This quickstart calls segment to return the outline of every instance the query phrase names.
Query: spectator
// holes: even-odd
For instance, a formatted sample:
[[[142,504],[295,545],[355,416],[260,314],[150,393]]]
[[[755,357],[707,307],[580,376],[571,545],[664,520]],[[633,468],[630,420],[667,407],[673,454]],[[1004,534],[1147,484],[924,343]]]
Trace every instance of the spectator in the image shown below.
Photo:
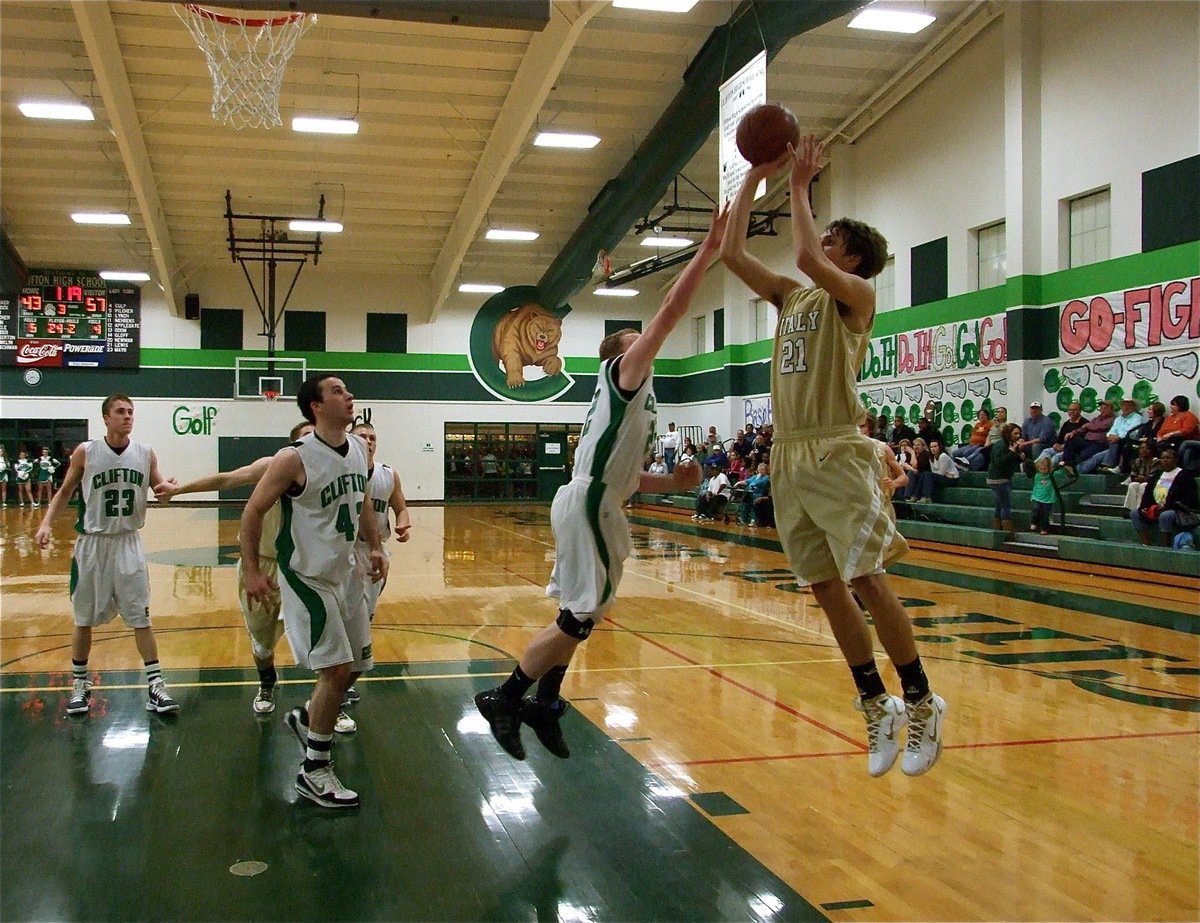
[[[1055,487],[1052,476],[1052,463],[1050,457],[1043,455],[1036,460],[1031,499],[1031,522],[1029,530],[1038,532],[1042,535],[1048,535],[1050,519],[1055,499]]]
[[[930,443],[931,463],[931,481],[933,487],[942,487],[953,486],[959,476],[959,470],[948,453],[944,451],[940,440],[936,439]]]
[[[1138,455],[1131,464],[1130,474],[1124,483],[1127,488],[1125,508],[1132,511],[1140,507],[1146,484],[1150,478],[1161,470],[1161,466],[1157,458],[1153,455],[1151,445],[1147,442],[1141,442],[1138,449]]]
[[[676,424],[672,421],[668,426],[668,430],[661,438],[663,451],[662,455],[666,466],[667,473],[672,473],[674,469],[676,457],[680,446],[680,438],[676,428]]]
[[[709,471],[709,480],[702,487],[697,499],[695,520],[702,521],[710,521],[723,514],[731,494],[731,486],[728,478],[724,472],[717,468],[710,466]]]
[[[907,464],[902,463],[910,482],[906,492],[906,498],[913,502],[920,503],[927,503],[931,501],[932,488],[931,457],[927,442],[919,436],[913,443],[913,460]]]
[[[898,408],[896,412],[896,417],[890,432],[889,443],[895,446],[907,441],[911,444],[917,437],[916,431],[910,426],[905,421],[903,410]]]
[[[677,460],[677,464],[690,463],[694,461],[698,453],[696,447],[691,439],[686,439],[680,455]]]
[[[1151,403],[1147,409],[1148,420],[1137,434],[1139,441],[1148,442],[1153,446],[1157,439],[1166,418],[1166,408],[1160,400]]]
[[[721,443],[720,437],[717,433],[715,426],[710,426],[708,432],[706,440],[706,446],[710,447],[716,445],[720,445]]]
[[[1153,545],[1151,530],[1157,523],[1157,529],[1172,545],[1177,534],[1191,531],[1200,521],[1200,499],[1197,495],[1196,476],[1178,466],[1177,453],[1173,448],[1166,448],[1160,455],[1161,470],[1149,478],[1139,509],[1132,510],[1131,521],[1143,545]]]
[[[1180,446],[1178,452],[1178,459],[1181,467],[1194,473],[1200,472],[1200,440],[1193,439],[1183,441]]]
[[[769,466],[765,463],[760,463],[755,473],[746,482],[746,491],[744,506],[745,519],[752,526],[773,527],[775,524],[772,499],[770,493]]]
[[[729,464],[729,458],[720,442],[710,445],[709,452],[704,461],[707,466],[715,467],[720,470],[725,470]]]
[[[956,448],[952,453],[955,463],[961,467],[973,470],[982,470],[986,465],[984,450],[992,425],[990,412],[985,408],[980,408],[967,443]]]
[[[1092,420],[1068,435],[1061,458],[1057,462],[1058,466],[1066,467],[1071,474],[1082,473],[1088,473],[1099,465],[1098,461],[1085,468],[1081,467],[1107,449],[1107,434],[1115,419],[1112,403],[1108,401],[1101,402],[1099,415]]]
[[[670,473],[664,460],[664,454],[658,454],[654,456],[654,460],[650,465],[648,469],[648,473],[653,474],[666,474]]]
[[[1015,537],[1011,509],[1012,486],[1011,479],[1020,466],[1022,458],[1016,443],[1020,438],[1021,428],[1015,423],[1005,425],[1001,431],[1001,442],[992,448],[987,475],[987,484],[992,489],[995,500],[994,515],[992,529],[1005,531],[1011,538]]]
[[[1191,410],[1188,396],[1180,395],[1173,398],[1170,403],[1170,412],[1165,419],[1156,438],[1155,451],[1160,454],[1163,448],[1168,446],[1177,450],[1184,441],[1200,438],[1200,422]]]
[[[908,471],[915,465],[916,457],[912,442],[907,439],[903,439],[895,449],[895,456],[901,467],[906,472],[906,482],[911,479],[908,478]]]
[[[1060,426],[1057,436],[1053,445],[1043,450],[1039,457],[1049,457],[1053,460],[1060,456],[1064,449],[1066,437],[1089,421],[1081,415],[1081,406],[1077,401],[1069,404],[1067,417]]]
[[[1128,467],[1136,440],[1135,434],[1148,422],[1145,417],[1139,413],[1137,401],[1131,397],[1125,397],[1120,402],[1120,413],[1113,422],[1107,434],[1108,447],[1101,455],[1097,468],[1106,473],[1120,473]]]
[[[1032,401],[1029,408],[1029,415],[1022,425],[1021,430],[1021,437],[1018,441],[1017,446],[1026,457],[1030,459],[1036,458],[1042,454],[1043,450],[1052,446],[1055,442],[1055,429],[1053,421],[1042,412],[1042,405],[1040,401]]]
[[[876,440],[884,443],[888,442],[888,419],[882,415],[872,421],[872,425],[867,435]]]
[[[735,483],[745,480],[748,469],[744,460],[736,449],[731,449],[729,454],[728,467],[728,474],[731,482]]]
[[[757,437],[755,431],[754,423],[747,423],[738,450],[743,459],[748,459],[756,443]]]

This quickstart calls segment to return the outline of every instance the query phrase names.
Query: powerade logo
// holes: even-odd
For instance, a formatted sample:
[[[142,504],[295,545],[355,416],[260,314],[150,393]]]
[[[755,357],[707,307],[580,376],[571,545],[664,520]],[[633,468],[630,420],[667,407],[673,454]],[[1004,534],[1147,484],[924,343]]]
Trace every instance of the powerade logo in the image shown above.
[[[73,367],[103,367],[106,354],[106,347],[105,343],[64,341],[62,345],[62,361],[64,366]]]
[[[553,312],[542,307],[536,286],[514,286],[492,296],[486,300],[474,319],[470,333],[469,358],[474,375],[485,389],[501,400],[526,403],[550,401],[562,395],[574,384],[574,379],[564,372],[558,349],[562,318],[571,310],[567,304]]]

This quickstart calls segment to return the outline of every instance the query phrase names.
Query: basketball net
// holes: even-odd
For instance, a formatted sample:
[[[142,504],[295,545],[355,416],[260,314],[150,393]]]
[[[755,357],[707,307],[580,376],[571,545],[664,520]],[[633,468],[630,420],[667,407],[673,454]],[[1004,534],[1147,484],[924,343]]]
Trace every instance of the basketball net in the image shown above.
[[[271,127],[280,125],[279,100],[285,69],[300,37],[316,20],[316,16],[299,13],[273,19],[247,19],[220,14],[191,3],[173,7],[206,58],[214,86],[212,108],[213,119],[239,130],[246,127]]]
[[[276,402],[280,395],[280,392],[270,389],[266,389],[261,393],[264,399],[269,402]]]

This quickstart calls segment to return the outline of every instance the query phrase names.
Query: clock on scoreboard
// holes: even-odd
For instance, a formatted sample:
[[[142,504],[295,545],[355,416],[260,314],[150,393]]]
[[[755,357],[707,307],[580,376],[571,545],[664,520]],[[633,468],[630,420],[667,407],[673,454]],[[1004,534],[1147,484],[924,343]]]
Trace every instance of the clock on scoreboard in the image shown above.
[[[0,295],[0,364],[24,367],[86,367],[137,368],[140,356],[140,288],[126,283],[110,284],[92,272],[72,270],[33,270],[25,285],[18,293]]]

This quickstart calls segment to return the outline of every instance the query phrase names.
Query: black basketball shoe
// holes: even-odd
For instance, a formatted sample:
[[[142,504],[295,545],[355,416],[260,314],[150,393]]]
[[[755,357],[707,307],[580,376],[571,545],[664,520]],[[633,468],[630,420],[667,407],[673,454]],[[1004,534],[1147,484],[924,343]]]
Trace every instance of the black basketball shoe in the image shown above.
[[[526,753],[520,737],[521,705],[519,701],[514,702],[501,695],[499,687],[477,694],[474,699],[477,709],[488,722],[493,737],[508,754],[518,760],[525,760]]]
[[[521,720],[532,728],[541,744],[553,755],[562,759],[568,759],[571,753],[564,739],[560,725],[560,720],[570,706],[562,697],[550,703],[543,702],[535,698],[528,698],[522,701]]]

